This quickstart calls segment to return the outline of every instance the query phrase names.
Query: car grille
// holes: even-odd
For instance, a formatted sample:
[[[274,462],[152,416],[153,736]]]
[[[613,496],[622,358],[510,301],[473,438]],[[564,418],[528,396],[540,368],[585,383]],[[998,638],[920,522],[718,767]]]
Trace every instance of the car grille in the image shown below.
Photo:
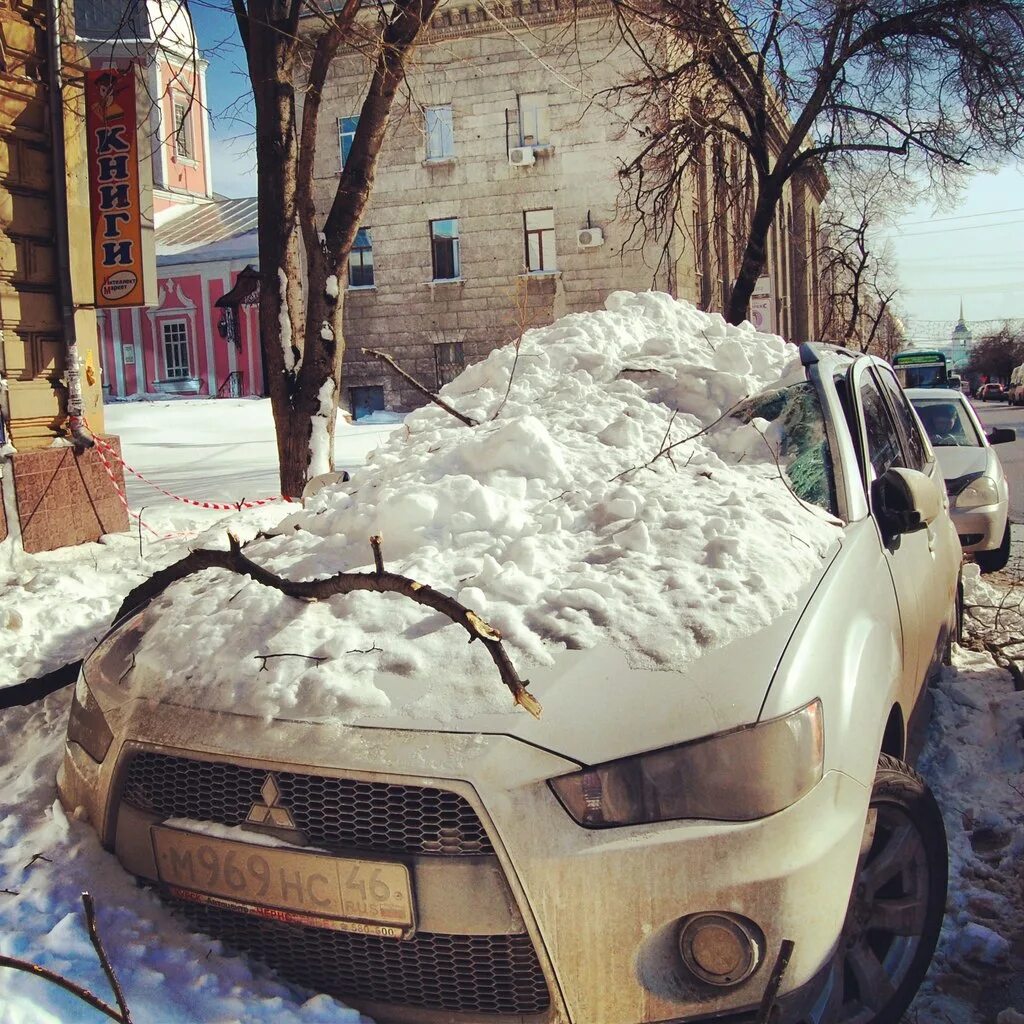
[[[444,1011],[491,1015],[536,1014],[549,1009],[549,993],[532,943],[528,935],[472,936],[418,933],[410,940],[396,940],[270,921],[231,910],[180,902],[177,906],[195,928],[259,959],[293,983],[347,1000],[362,1000]]]
[[[468,802],[458,794],[433,788],[275,771],[273,775],[280,792],[280,803],[290,811],[297,828],[314,844],[335,852],[354,850],[449,856],[493,854],[493,848],[480,821]],[[262,801],[261,790],[269,774],[265,769],[145,752],[135,755],[128,767],[121,800],[136,809],[166,817],[181,817],[235,826],[245,822],[253,804]]]

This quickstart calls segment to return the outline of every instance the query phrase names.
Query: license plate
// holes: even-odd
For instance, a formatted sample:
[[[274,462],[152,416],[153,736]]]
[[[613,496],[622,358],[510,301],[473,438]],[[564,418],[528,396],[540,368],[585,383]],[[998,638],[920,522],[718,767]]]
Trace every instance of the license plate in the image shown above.
[[[337,857],[276,847],[249,844],[156,825],[150,828],[159,879],[172,896],[190,901],[229,907],[262,917],[325,928],[393,938],[410,938],[415,930],[409,869],[404,864]]]

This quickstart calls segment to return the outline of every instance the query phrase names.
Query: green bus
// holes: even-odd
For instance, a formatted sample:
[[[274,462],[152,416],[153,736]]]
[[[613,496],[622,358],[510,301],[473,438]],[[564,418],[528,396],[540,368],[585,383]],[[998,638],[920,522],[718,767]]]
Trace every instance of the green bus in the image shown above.
[[[910,349],[896,354],[891,361],[901,385],[905,388],[923,387],[928,388],[941,388],[949,386],[946,357],[941,351]]]

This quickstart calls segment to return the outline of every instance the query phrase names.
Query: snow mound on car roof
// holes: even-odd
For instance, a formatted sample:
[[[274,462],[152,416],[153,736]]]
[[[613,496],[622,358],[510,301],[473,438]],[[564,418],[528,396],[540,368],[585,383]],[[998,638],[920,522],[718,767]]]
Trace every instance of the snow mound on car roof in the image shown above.
[[[255,560],[295,580],[373,568],[369,536],[381,534],[386,567],[453,595],[501,630],[523,678],[542,670],[560,650],[613,642],[637,665],[671,669],[737,637],[754,633],[794,604],[796,592],[814,575],[838,532],[834,518],[798,500],[783,480],[771,450],[754,426],[735,426],[725,439],[702,431],[740,400],[782,380],[802,380],[796,348],[747,324],[737,327],[662,293],[611,294],[603,311],[571,315],[492,353],[442,390],[443,399],[479,424],[468,427],[434,404],[418,410],[351,482],[326,489],[246,551]],[[413,676],[445,688],[451,716],[513,708],[485,652],[447,619],[402,597],[357,593],[307,605],[218,569],[181,582],[150,606],[147,637],[136,657],[136,683],[149,689],[158,676],[171,700],[268,716],[347,716],[390,704],[380,682],[387,675]]]

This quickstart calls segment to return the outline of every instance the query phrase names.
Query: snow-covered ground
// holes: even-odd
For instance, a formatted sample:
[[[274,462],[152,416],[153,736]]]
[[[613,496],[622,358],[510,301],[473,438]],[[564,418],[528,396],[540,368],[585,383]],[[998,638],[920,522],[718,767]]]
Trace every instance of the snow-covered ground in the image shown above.
[[[362,556],[329,539],[344,531],[362,544],[382,523],[365,512],[369,506],[384,513],[385,555],[414,576],[446,571],[461,579],[470,560],[476,577],[460,596],[498,622],[523,655],[544,659],[528,638],[540,629],[552,642],[586,642],[600,590],[588,588],[587,566],[563,534],[583,523],[609,564],[618,552],[642,552],[664,530],[700,554],[706,578],[726,593],[731,553],[747,543],[750,523],[755,534],[783,523],[810,541],[807,565],[795,567],[771,599],[783,603],[830,540],[829,518],[798,505],[766,461],[755,503],[733,494],[715,447],[701,447],[687,468],[697,480],[713,465],[726,507],[745,511],[694,525],[695,510],[675,506],[670,488],[637,494],[611,477],[664,438],[688,434],[690,422],[656,423],[628,389],[608,385],[617,413],[599,424],[578,363],[566,369],[556,336],[546,351],[550,366],[524,364],[515,437],[502,437],[504,422],[485,423],[474,446],[451,447],[444,413],[426,409],[407,425],[339,426],[337,464],[353,470],[396,429],[412,434],[404,459],[392,448],[374,457],[373,498],[361,505],[326,495],[300,514],[280,503],[228,514],[186,506],[130,478],[128,499],[150,527],[77,548],[28,557],[9,543],[0,548],[0,688],[42,674],[85,654],[128,589],[193,546],[221,544],[228,528],[247,538],[291,515],[311,537],[305,557],[331,572]],[[64,690],[31,707],[0,711],[0,951],[55,970],[113,1002],[84,925],[79,893],[87,889],[96,897],[100,930],[137,1021],[356,1022],[359,1016],[333,999],[296,991],[211,940],[193,933],[99,847],[91,827],[64,814],[54,792],[71,694]],[[1010,1007],[1024,1012],[1019,982],[1024,962],[1024,900],[1020,884],[1024,845],[1024,696],[987,652],[962,650],[935,689],[935,715],[922,767],[945,810],[951,853],[949,913],[934,968],[908,1019],[920,1023],[987,1024]],[[168,491],[202,500],[242,502],[275,494],[276,454],[267,402],[175,402],[109,406],[107,429],[122,436],[125,460]],[[0,1024],[102,1020],[68,994],[27,974],[0,968]],[[733,384],[693,413],[694,422],[711,420],[754,383],[764,383],[784,371],[788,351],[761,344],[762,366],[753,366],[723,324],[720,334],[703,339]],[[968,595],[993,636],[1021,628],[1015,578],[1006,573],[994,586],[970,579]],[[752,577],[719,609],[716,623],[727,637],[777,613]],[[477,368],[461,385],[461,406],[485,421],[503,397],[502,363]],[[669,387],[675,369],[656,332],[630,339],[638,375],[652,389]],[[599,456],[608,461],[593,492],[553,502],[544,487]],[[550,444],[550,425],[531,423],[525,413],[544,396],[561,420],[559,445]],[[763,440],[734,437],[716,444],[764,461]],[[575,573],[571,597],[560,596],[544,575],[552,557],[560,574]],[[507,594],[525,586],[533,596],[533,618],[520,618]],[[492,549],[498,536],[520,573],[510,586]],[[524,476],[515,459],[526,459],[533,475],[522,494],[508,480]],[[669,585],[684,586],[680,567],[659,565]],[[544,392],[557,370],[566,371],[563,395]],[[526,512],[541,502],[559,507],[534,515],[532,532],[525,529]],[[683,630],[675,640],[680,657],[695,640]],[[262,541],[269,560],[279,555],[280,542]],[[697,391],[672,395],[678,403],[697,403]],[[440,548],[457,550],[456,562],[438,561]],[[427,490],[413,486],[412,473],[434,481]],[[450,485],[460,464],[465,482]],[[594,424],[570,431],[589,415]]]

